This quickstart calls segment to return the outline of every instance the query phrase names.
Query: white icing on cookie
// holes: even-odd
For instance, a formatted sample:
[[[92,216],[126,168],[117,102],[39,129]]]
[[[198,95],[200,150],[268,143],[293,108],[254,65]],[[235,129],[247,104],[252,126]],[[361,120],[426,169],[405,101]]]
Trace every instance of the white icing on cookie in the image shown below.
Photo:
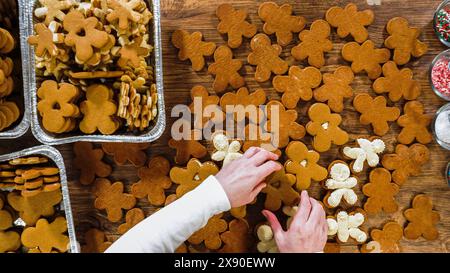
[[[274,236],[273,232],[270,226],[266,225],[261,225],[257,230],[257,236],[260,241],[257,245],[257,248],[258,252],[263,253],[277,253],[279,252]]]
[[[336,220],[331,218],[327,218],[328,228],[328,235],[331,236],[337,235],[338,239],[343,243],[348,242],[348,239],[351,238],[355,239],[359,243],[364,243],[367,239],[367,234],[358,228],[364,223],[364,215],[360,213],[357,213],[353,215],[348,215],[348,212],[342,211],[337,214]]]
[[[331,167],[330,174],[331,178],[326,180],[325,187],[330,190],[333,190],[329,196],[326,201],[330,207],[337,207],[341,202],[343,197],[348,204],[353,205],[358,201],[357,196],[353,189],[351,189],[357,185],[357,179],[354,177],[350,177],[350,171],[349,167],[345,164],[341,163],[336,163]]]
[[[239,151],[241,150],[241,145],[239,141],[233,141],[229,144],[229,139],[223,134],[218,134],[213,137],[213,145],[217,151],[212,154],[211,159],[215,161],[223,161],[223,166],[225,166],[231,162],[243,156]]]
[[[377,139],[370,141],[366,139],[361,138],[357,140],[359,147],[352,148],[350,147],[345,147],[343,150],[344,155],[350,158],[355,160],[353,163],[353,171],[358,173],[362,171],[364,167],[364,163],[367,162],[370,167],[376,167],[379,163],[379,155],[383,152],[385,148],[385,144],[381,139]]]

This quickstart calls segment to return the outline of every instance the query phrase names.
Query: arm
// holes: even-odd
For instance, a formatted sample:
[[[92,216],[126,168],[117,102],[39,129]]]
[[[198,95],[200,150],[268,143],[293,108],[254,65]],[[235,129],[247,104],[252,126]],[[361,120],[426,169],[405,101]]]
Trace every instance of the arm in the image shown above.
[[[206,225],[210,217],[234,207],[238,207],[252,202],[265,185],[262,181],[273,172],[278,170],[282,167],[273,161],[279,158],[274,154],[258,148],[250,148],[243,156],[227,165],[215,176],[210,176],[195,189],[161,210],[155,213],[134,227],[114,243],[106,252],[173,252],[180,244],[186,240],[196,231]]]

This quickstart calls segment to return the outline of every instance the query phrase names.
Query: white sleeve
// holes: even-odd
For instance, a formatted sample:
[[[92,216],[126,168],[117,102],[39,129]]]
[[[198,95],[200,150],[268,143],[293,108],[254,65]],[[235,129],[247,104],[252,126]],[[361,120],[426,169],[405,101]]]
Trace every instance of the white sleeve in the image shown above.
[[[227,211],[231,208],[229,200],[225,192],[220,184],[214,176],[210,176],[196,188],[179,199],[145,219],[122,236],[107,249],[106,253],[161,253],[174,252],[176,248],[189,238],[193,233],[205,226],[210,218],[215,215],[222,212]]]

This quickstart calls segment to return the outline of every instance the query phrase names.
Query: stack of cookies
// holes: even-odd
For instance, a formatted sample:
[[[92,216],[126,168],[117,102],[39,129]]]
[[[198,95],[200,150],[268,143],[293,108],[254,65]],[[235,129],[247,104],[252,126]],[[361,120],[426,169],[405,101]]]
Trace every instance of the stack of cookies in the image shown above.
[[[29,37],[28,42],[35,48],[36,72],[39,77],[38,89],[39,103],[39,112],[42,118],[42,125],[48,132],[56,134],[71,132],[78,129],[85,134],[99,133],[105,135],[114,134],[120,127],[135,132],[147,130],[157,115],[157,94],[153,76],[153,69],[147,62],[154,48],[149,43],[152,14],[144,0],[133,1],[121,0],[88,0],[82,1],[64,0],[60,1],[46,0],[39,0],[40,5],[33,11],[36,21],[34,26],[35,34]],[[61,88],[71,90],[70,94],[61,98],[45,95],[40,97],[39,93],[54,94],[63,92]],[[105,90],[101,95],[89,95],[89,91],[98,89]],[[47,121],[57,119],[57,125]]]

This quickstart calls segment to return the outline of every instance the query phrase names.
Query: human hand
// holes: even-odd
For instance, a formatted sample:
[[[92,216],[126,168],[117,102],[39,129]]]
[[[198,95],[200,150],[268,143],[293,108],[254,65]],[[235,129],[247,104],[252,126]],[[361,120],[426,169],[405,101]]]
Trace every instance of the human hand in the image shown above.
[[[233,161],[221,169],[215,176],[216,178],[222,186],[227,195],[231,205],[231,207],[239,207],[251,203],[266,185],[263,181],[270,174],[281,169],[282,165],[274,161],[279,157],[275,154],[267,151],[261,148],[256,147],[252,147],[247,150],[241,158]]]
[[[324,249],[327,239],[328,226],[326,221],[325,212],[321,204],[316,200],[309,197],[307,191],[302,191],[301,195],[301,199],[297,213],[293,217],[290,227],[287,231],[283,230],[276,216],[271,212],[265,209],[262,213],[267,219],[273,231],[278,248],[281,253],[309,253],[320,252]]]

